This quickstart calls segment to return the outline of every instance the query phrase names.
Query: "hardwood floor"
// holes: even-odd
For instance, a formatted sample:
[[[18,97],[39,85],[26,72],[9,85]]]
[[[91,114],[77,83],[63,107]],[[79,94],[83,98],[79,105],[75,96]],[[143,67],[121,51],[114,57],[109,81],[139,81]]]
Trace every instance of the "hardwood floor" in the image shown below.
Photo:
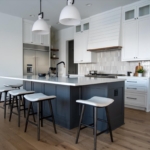
[[[15,115],[12,116],[12,121],[9,123],[8,118],[9,114],[7,112],[7,117],[4,121],[3,116],[3,109],[0,109],[0,150],[93,150],[93,137],[92,130],[88,129],[82,130],[80,136],[79,140],[79,144],[75,144],[76,130],[78,129],[68,130],[57,126],[57,130],[58,134],[55,134],[53,128],[52,123],[44,120],[44,126],[41,130],[41,140],[39,141],[36,140],[37,130],[36,132],[36,127],[29,123],[27,133],[24,133],[25,120],[22,114],[21,121],[21,126],[22,127],[18,128],[17,123],[17,116]],[[125,125],[113,131],[114,143],[111,144],[109,134],[103,134],[98,137],[98,144],[97,150],[150,150],[150,113],[148,113],[141,111],[129,109],[125,109]]]

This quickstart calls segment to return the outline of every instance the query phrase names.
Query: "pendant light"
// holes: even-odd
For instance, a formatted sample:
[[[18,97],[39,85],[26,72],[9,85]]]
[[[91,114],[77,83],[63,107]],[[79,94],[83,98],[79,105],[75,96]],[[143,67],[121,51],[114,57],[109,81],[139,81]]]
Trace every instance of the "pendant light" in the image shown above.
[[[59,21],[61,24],[70,26],[75,25],[79,25],[81,21],[80,13],[79,12],[75,6],[73,6],[74,2],[74,0],[67,0],[68,5],[64,7],[62,11],[61,12],[60,16]]]
[[[49,34],[50,30],[48,24],[44,21],[43,16],[44,18],[44,14],[41,9],[41,0],[40,1],[40,13],[38,15],[38,20],[34,23],[32,28],[32,32],[34,32],[38,34],[45,35],[45,34]]]

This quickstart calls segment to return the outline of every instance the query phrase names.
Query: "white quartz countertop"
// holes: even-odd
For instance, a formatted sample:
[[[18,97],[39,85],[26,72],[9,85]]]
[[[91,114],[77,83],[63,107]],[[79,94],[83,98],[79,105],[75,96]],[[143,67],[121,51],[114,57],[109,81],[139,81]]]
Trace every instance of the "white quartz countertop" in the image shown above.
[[[116,82],[125,81],[125,79],[109,78],[98,78],[82,77],[69,77],[71,78],[65,77],[52,77],[46,76],[46,77],[30,76],[26,76],[14,77],[0,76],[0,78],[11,79],[16,80],[20,80],[34,82],[46,83],[53,84],[61,85],[72,86],[80,86],[89,85],[98,84],[109,83]]]

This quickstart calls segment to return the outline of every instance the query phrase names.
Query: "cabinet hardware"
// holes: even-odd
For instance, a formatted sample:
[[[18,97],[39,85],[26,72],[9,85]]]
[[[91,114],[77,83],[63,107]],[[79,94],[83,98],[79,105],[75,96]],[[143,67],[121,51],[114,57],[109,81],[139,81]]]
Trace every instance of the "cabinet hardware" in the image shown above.
[[[137,83],[137,81],[136,81],[128,81],[126,82]]]
[[[135,98],[127,97],[127,99],[137,100],[137,98]]]
[[[128,89],[132,89],[137,90],[137,88],[126,88]]]

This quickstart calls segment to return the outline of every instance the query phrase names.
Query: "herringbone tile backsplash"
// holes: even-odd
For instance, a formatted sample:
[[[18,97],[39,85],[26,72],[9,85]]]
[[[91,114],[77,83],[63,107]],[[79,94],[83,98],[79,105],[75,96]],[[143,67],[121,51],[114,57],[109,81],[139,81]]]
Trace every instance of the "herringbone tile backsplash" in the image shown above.
[[[78,67],[78,72],[80,75],[84,75],[89,73],[90,70],[96,70],[100,73],[108,73],[123,74],[127,74],[127,71],[135,72],[135,68],[138,64],[140,62],[122,62],[121,59],[121,52],[120,50],[117,50],[113,51],[105,51],[97,53],[97,63],[93,64],[79,64]],[[140,61],[142,66],[144,67],[145,71],[146,71],[145,76],[150,72],[150,61]]]

